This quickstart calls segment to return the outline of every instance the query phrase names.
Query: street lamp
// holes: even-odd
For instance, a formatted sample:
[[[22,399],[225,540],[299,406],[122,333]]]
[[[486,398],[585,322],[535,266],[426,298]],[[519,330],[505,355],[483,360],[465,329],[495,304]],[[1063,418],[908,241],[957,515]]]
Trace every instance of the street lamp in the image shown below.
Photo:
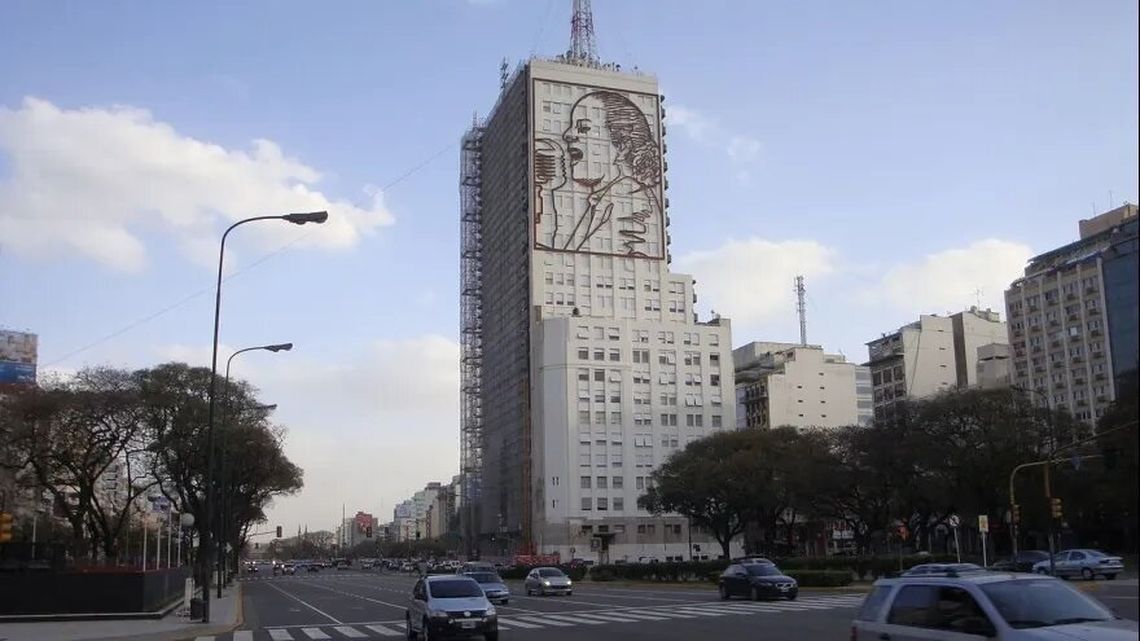
[[[220,322],[221,289],[224,259],[225,243],[229,233],[239,226],[251,222],[266,220],[281,220],[300,225],[312,222],[318,224],[324,223],[328,218],[327,211],[311,212],[269,216],[257,216],[237,221],[227,228],[221,237],[216,285],[211,364],[211,375],[208,400],[207,463],[203,510],[205,521],[204,526],[202,588],[203,622],[209,622],[209,586],[210,568],[213,550],[211,493],[213,489],[214,427],[214,417],[218,342]]]
[[[1011,384],[1010,389],[1027,394],[1036,394],[1043,402],[1049,429],[1049,441],[1048,450],[1043,468],[1044,488],[1046,504],[1052,504],[1052,498],[1050,474],[1051,463],[1057,450],[1055,421],[1051,404],[1047,395],[1040,390]],[[1014,489],[1013,478],[1020,466],[1011,473],[1010,482],[1010,521],[1013,556],[1017,556],[1017,546],[1018,526],[1015,517],[1017,511],[1013,493]],[[1055,550],[1053,517],[1050,513],[1047,517],[1047,535],[1050,560],[1050,574],[1053,575]]]
[[[228,472],[226,466],[226,451],[225,430],[223,430],[222,439],[220,446],[222,456],[219,465],[219,474],[218,511],[221,516],[217,525],[217,538],[220,546],[225,544],[226,538],[226,524],[228,520],[229,505],[228,488]],[[273,352],[290,351],[293,347],[293,343],[282,343],[268,345],[256,346],[240,349],[231,354],[227,360],[225,378],[223,389],[228,402],[230,384],[230,372],[233,359],[240,354],[252,351],[268,351]],[[217,597],[221,598],[222,585],[225,580],[225,557],[224,553],[219,553],[217,560]],[[223,406],[221,424],[226,425],[226,417],[230,408],[227,401]],[[276,408],[276,404],[271,407]]]

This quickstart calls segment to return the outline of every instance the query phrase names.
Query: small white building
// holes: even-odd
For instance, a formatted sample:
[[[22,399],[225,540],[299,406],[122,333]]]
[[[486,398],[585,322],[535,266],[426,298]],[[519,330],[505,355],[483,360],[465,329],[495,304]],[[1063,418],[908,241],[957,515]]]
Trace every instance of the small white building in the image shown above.
[[[826,354],[820,346],[789,343],[753,342],[732,350],[736,381],[737,427],[768,428],[789,425],[799,427],[832,427],[869,424],[873,416],[871,376],[869,368],[848,362],[842,354]]]

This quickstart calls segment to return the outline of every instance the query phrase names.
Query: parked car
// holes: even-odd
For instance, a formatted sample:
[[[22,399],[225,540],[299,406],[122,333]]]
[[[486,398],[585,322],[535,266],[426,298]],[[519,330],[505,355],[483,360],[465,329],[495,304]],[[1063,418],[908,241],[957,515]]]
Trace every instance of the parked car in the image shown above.
[[[1032,572],[1035,564],[1041,561],[1048,561],[1049,555],[1048,551],[1036,550],[1023,550],[1018,552],[1014,556],[999,560],[989,566],[989,569],[994,571],[1017,572]]]
[[[734,596],[741,596],[756,600],[764,598],[785,598],[792,601],[798,596],[798,583],[794,578],[784,575],[774,563],[766,559],[762,561],[752,561],[730,564],[718,579],[718,589],[721,600],[727,600]]]
[[[496,603],[504,605],[509,602],[510,593],[509,589],[505,584],[497,572],[491,571],[464,572],[463,576],[468,576],[477,581],[487,597],[492,603]]]
[[[1140,629],[1135,621],[1119,619],[1103,606],[1056,578],[1014,573],[976,572],[962,575],[932,575],[890,578],[876,581],[852,623],[850,639],[856,641],[886,639],[912,641],[932,640],[943,641],[987,638],[999,641],[1043,641],[1053,639],[1071,641],[1112,641],[1135,640]]]
[[[524,587],[527,595],[536,594],[543,596],[550,594],[559,594],[572,595],[572,580],[561,569],[554,567],[540,567],[530,570],[524,581]]]
[[[1062,551],[1055,555],[1053,563],[1053,574],[1058,577],[1069,578],[1081,577],[1086,580],[1093,580],[1098,576],[1102,576],[1106,579],[1111,580],[1124,569],[1121,557],[1107,555],[1100,551],[1092,549],[1074,549]],[[1048,574],[1050,570],[1049,559],[1037,562],[1033,567],[1033,571],[1040,574]]]
[[[468,637],[481,635],[488,641],[497,641],[499,635],[497,617],[494,605],[490,603],[478,582],[467,576],[451,574],[431,576],[419,579],[413,587],[412,600],[406,611],[406,628],[408,638],[420,638],[426,640],[442,637]]]
[[[480,572],[493,572],[497,571],[495,564],[489,562],[473,561],[462,563],[458,571],[459,573]]]
[[[296,566],[292,563],[286,563],[281,566],[281,571],[283,575],[294,575],[296,570]]]
[[[320,571],[322,567],[322,564],[318,562],[314,562],[307,564],[307,571],[311,573]]]
[[[986,569],[976,564],[970,563],[927,563],[913,566],[902,573],[902,576],[918,576],[934,574],[961,574],[975,572],[985,572]]]

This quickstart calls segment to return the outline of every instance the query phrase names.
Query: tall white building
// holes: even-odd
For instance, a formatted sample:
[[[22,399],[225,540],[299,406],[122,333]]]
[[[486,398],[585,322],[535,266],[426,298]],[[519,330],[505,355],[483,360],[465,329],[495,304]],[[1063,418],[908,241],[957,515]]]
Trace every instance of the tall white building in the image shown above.
[[[464,479],[462,497],[465,538],[484,554],[547,553],[604,560],[689,557],[687,522],[682,517],[653,517],[636,506],[652,470],[689,441],[735,425],[730,325],[724,318],[698,323],[692,277],[670,272],[663,100],[655,77],[585,61],[577,63],[531,59],[507,78],[493,112],[465,135],[462,166],[463,226],[462,268],[463,380],[462,454]]]
[[[799,427],[835,427],[849,425],[868,425],[874,417],[870,368],[848,362],[843,355],[825,353],[821,346],[792,343],[752,342],[733,350],[737,407],[737,428],[769,428],[789,425]]]
[[[972,308],[949,316],[921,315],[918,320],[868,343],[869,360],[866,364],[871,370],[875,418],[890,418],[896,403],[906,398],[917,399],[956,389],[978,386],[979,347],[996,344],[1008,345],[1007,328],[997,312]],[[991,356],[993,348],[987,348],[986,354]]]

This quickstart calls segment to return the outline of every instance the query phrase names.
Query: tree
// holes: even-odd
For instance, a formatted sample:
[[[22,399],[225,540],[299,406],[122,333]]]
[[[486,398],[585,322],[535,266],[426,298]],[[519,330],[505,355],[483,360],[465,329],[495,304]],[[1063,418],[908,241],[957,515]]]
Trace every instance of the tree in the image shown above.
[[[716,433],[688,444],[685,449],[674,454],[650,476],[650,485],[638,501],[638,506],[654,514],[675,513],[688,517],[694,525],[709,531],[721,546],[725,558],[730,558],[730,541],[742,533],[764,500],[767,480],[756,463],[762,442],[762,430],[735,430]]]

